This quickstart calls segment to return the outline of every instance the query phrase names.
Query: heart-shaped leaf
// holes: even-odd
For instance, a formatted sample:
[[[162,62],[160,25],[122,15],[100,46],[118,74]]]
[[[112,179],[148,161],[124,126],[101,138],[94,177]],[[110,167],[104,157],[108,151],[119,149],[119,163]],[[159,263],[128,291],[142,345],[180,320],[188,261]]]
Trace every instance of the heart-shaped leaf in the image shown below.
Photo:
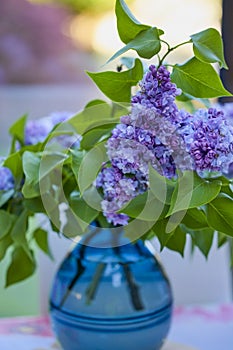
[[[137,85],[138,81],[142,79],[143,75],[143,66],[140,60],[136,58],[135,64],[133,68],[123,72],[117,72],[109,71],[96,73],[86,72],[98,87],[107,97],[114,101],[119,102],[130,102],[131,94],[131,87]]]
[[[219,196],[207,205],[207,217],[209,225],[219,232],[222,232],[232,237],[233,237],[233,201],[232,199],[228,197],[223,195],[224,196]]]
[[[142,24],[136,19],[129,9],[124,0],[116,0],[115,11],[117,19],[117,27],[119,36],[122,41],[127,44],[128,43],[133,39],[142,31],[151,28],[150,26]]]
[[[212,63],[217,62],[221,65],[219,66],[226,69],[228,68],[224,58],[223,45],[221,37],[219,33],[216,29],[212,28],[209,28],[205,30],[195,34],[191,35],[191,39],[193,43],[193,50],[196,57],[200,60],[207,63]]]
[[[180,88],[181,88],[183,92],[191,95],[198,98],[210,98],[222,96],[231,96],[231,93],[226,90],[223,85],[217,73],[211,64],[202,62],[194,57],[182,65],[175,65],[172,72],[171,77],[172,81]]]
[[[160,51],[161,47],[161,45],[159,37],[159,33],[158,29],[155,26],[154,28],[150,28],[141,32],[132,40],[125,46],[114,54],[107,62],[108,63],[115,59],[126,52],[131,49],[136,51],[140,57],[148,59],[152,58],[155,55]]]
[[[221,182],[217,180],[212,181],[208,181],[201,178],[195,173],[190,171],[186,171],[177,182],[175,189],[172,196],[170,209],[167,215],[171,215],[179,211],[186,210],[190,208],[195,208],[199,206],[203,205],[209,202],[215,198],[219,193],[221,189]]]

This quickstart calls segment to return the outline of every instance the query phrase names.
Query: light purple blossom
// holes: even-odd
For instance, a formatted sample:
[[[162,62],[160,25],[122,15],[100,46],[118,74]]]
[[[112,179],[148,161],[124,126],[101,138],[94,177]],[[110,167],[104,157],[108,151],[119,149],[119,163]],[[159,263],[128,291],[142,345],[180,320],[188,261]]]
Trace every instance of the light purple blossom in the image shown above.
[[[52,121],[48,118],[43,118],[35,120],[30,120],[26,123],[25,130],[25,144],[28,145],[33,145],[38,143],[39,142],[43,142],[46,138],[53,127],[53,125]]]
[[[25,144],[28,145],[32,145],[45,140],[48,135],[56,125],[65,121],[69,119],[73,114],[74,113],[68,112],[58,112],[50,114],[46,117],[34,120],[28,120],[25,127]]]
[[[5,191],[10,190],[14,188],[14,178],[10,169],[6,167],[0,165],[0,189],[1,191]]]
[[[176,96],[181,92],[170,80],[170,74],[163,66],[157,70],[155,66],[151,66],[148,73],[144,77],[140,84],[141,89],[132,99],[132,109],[130,114],[121,118],[121,123],[114,128],[111,136],[107,143],[107,153],[111,164],[111,168],[104,167],[97,178],[96,187],[102,188],[103,194],[102,208],[107,220],[115,225],[126,221],[127,217],[116,212],[125,204],[137,195],[146,191],[149,185],[149,165],[151,165],[162,174],[170,178],[175,176],[176,167],[173,158],[175,152],[181,148],[180,143],[181,136],[176,135],[176,128],[175,121],[177,120],[178,109],[174,101]]]
[[[189,116],[189,123],[183,128],[182,133],[186,144],[186,148],[193,160],[193,170],[196,170],[200,175],[203,172],[216,172],[227,173],[229,165],[233,160],[233,127],[228,122],[226,117],[223,112],[214,108],[209,108],[208,110],[202,109],[197,110],[193,116]]]
[[[225,113],[224,114],[230,123],[231,124],[233,124],[233,102],[228,102],[230,103],[220,104],[216,104],[215,108],[221,110]]]
[[[39,119],[27,121],[25,128],[25,145],[33,145],[45,141],[49,133],[53,130],[55,126],[66,121],[74,115],[74,113],[65,111],[63,112],[55,112],[45,117]],[[74,147],[79,148],[81,138],[80,135],[62,135],[55,138],[59,143],[65,147]]]
[[[114,225],[125,224],[130,219],[123,213],[118,213],[126,203],[139,194],[149,190],[149,169],[150,165],[162,175],[168,178],[175,178],[178,170],[194,170],[201,176],[205,176],[206,172],[212,172],[229,173],[233,167],[233,127],[227,121],[223,113],[213,108],[199,110],[193,115],[183,110],[179,110],[175,102],[176,96],[180,94],[180,90],[170,81],[170,74],[165,67],[157,68],[151,65],[140,84],[141,89],[131,100],[131,111],[128,115],[121,117],[120,123],[113,129],[112,134],[107,143],[107,153],[111,164],[109,168],[104,165],[97,179],[96,186],[103,192],[102,210],[108,221]]]
[[[114,166],[108,167],[104,166],[101,170],[97,177],[96,182],[96,187],[102,190],[103,192],[104,199],[101,204],[103,212],[106,217],[108,222],[112,223],[115,225],[126,225],[129,219],[127,215],[121,213],[117,213],[118,210],[122,208],[122,206],[137,195],[144,192],[147,188],[147,182],[142,176],[140,180],[135,176],[129,177],[123,173],[120,169]]]
[[[143,79],[140,83],[141,90],[134,96],[133,96],[131,101],[132,105],[139,104],[144,106],[154,112],[166,118],[172,119],[176,119],[176,115],[178,112],[178,108],[174,101],[175,101],[176,96],[181,94],[181,90],[176,87],[176,85],[171,82],[170,73],[163,65],[157,69],[154,65],[150,65],[148,73],[146,73]]]

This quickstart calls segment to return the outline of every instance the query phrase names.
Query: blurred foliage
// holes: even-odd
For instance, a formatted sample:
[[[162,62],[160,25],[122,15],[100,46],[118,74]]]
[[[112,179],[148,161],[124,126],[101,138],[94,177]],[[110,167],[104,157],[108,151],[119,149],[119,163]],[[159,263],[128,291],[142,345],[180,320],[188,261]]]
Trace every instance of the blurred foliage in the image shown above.
[[[65,6],[72,10],[73,11],[78,13],[83,12],[88,12],[97,13],[110,10],[114,10],[113,9],[115,5],[115,0],[27,0],[33,3],[50,4],[48,3]],[[126,2],[128,3],[128,4],[134,1],[130,0]]]

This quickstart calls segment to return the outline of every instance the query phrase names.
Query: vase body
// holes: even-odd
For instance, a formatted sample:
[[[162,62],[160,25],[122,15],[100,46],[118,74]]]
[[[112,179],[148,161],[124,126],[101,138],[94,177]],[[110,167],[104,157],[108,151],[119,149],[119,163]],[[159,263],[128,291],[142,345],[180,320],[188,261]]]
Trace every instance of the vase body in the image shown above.
[[[170,328],[172,312],[172,294],[169,282],[160,264],[151,250],[146,247],[142,241],[132,244],[123,238],[122,232],[117,233],[118,243],[111,246],[110,242],[111,232],[103,233],[100,228],[97,236],[98,244],[92,244],[93,239],[87,239],[88,245],[81,243],[77,244],[64,260],[55,277],[50,298],[50,312],[53,329],[61,345],[64,350],[127,350],[131,349],[138,350],[160,350]]]

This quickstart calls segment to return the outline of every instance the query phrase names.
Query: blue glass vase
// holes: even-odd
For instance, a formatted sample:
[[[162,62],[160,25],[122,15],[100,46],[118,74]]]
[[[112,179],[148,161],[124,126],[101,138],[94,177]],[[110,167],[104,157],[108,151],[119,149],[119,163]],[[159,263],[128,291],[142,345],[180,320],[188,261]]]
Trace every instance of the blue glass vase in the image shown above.
[[[127,350],[131,349],[138,350],[160,350],[169,331],[172,314],[172,294],[169,282],[160,264],[151,250],[142,241],[132,244],[124,237],[122,230],[112,233],[111,230],[93,228],[74,248],[63,261],[55,277],[50,298],[50,312],[53,329],[61,345],[64,350]]]

